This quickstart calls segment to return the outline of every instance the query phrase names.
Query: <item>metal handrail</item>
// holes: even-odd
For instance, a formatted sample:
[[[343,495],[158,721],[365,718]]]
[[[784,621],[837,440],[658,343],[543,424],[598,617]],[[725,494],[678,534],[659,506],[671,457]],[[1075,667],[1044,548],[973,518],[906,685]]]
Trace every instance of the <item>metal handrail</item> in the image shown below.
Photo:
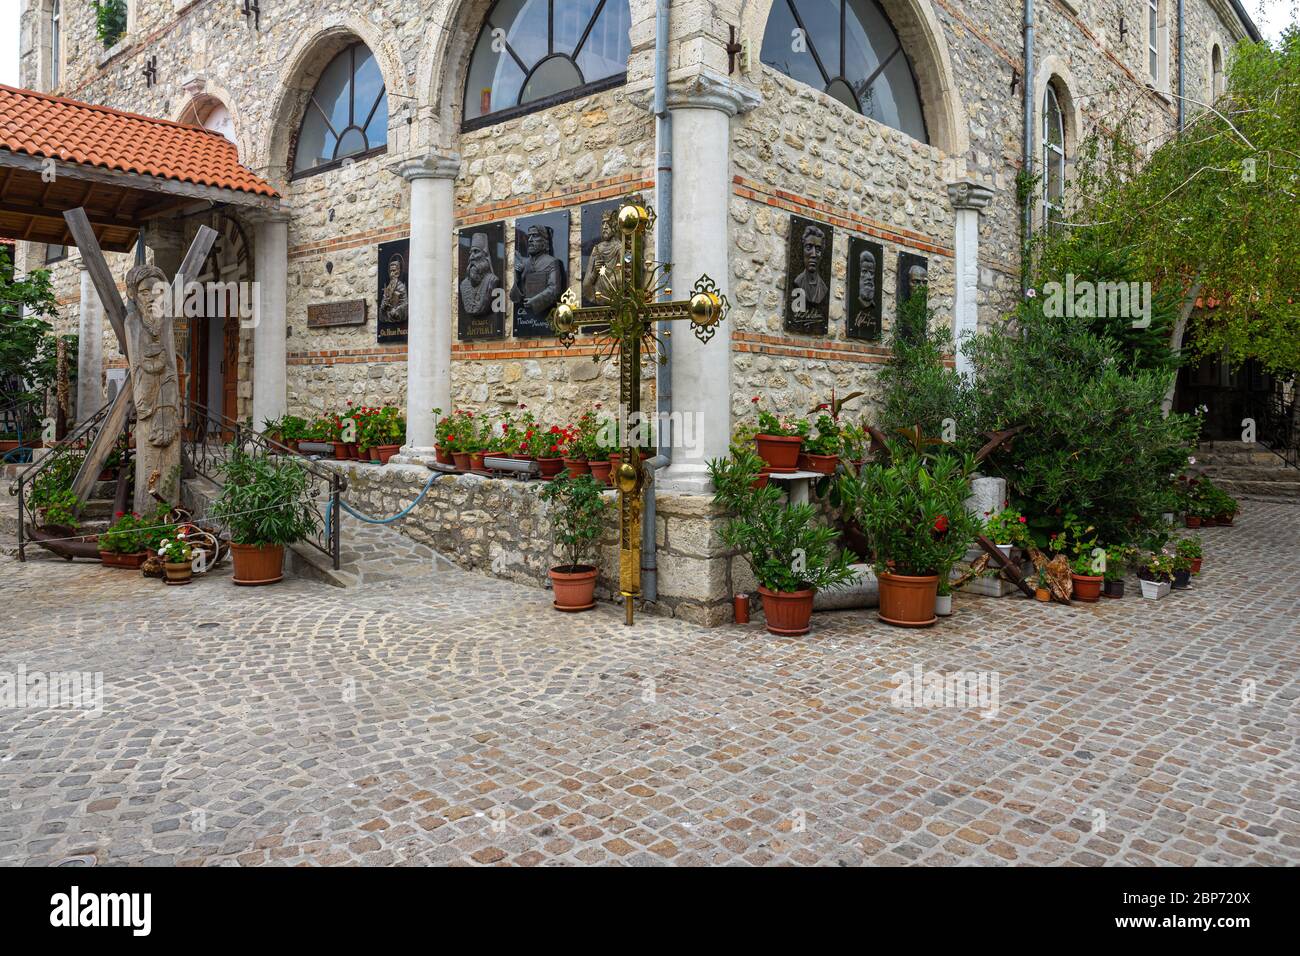
[[[250,447],[258,448],[265,452],[293,458],[315,481],[327,484],[329,489],[327,506],[330,512],[330,519],[317,537],[305,539],[308,543],[329,557],[335,570],[340,569],[340,540],[341,496],[346,487],[346,478],[338,472],[320,466],[317,462],[258,431],[249,424],[230,419],[197,402],[186,401],[187,423],[183,447],[187,464],[194,472],[220,485],[220,466],[228,458],[230,447],[246,450]],[[210,428],[216,425],[217,443],[210,442]],[[228,442],[220,439],[221,432],[230,432],[234,437]]]

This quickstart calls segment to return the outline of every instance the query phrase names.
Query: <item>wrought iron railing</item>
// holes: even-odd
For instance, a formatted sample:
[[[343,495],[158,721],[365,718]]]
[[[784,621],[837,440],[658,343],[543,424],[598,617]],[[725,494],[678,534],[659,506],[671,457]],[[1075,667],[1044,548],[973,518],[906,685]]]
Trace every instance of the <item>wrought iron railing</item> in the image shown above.
[[[27,394],[14,397],[0,397],[0,440],[17,440],[18,447],[0,453],[0,463],[27,462],[31,449],[42,434],[41,420],[42,404],[39,398]]]
[[[1252,396],[1251,408],[1256,424],[1256,439],[1291,467],[1300,469],[1300,425],[1297,421],[1298,410],[1297,405],[1296,387],[1292,385],[1290,401],[1288,400],[1285,384],[1275,380],[1273,392]]]
[[[252,450],[293,458],[309,476],[310,496],[329,512],[329,521],[322,521],[317,533],[305,541],[329,557],[335,570],[340,568],[340,500],[347,483],[343,475],[328,468],[257,431],[249,424],[232,420],[195,402],[187,402],[187,425],[184,431],[183,450],[185,468],[221,485],[222,466],[229,460],[233,449]],[[223,434],[233,436],[223,439]]]
[[[35,505],[29,491],[41,476],[74,455],[84,456],[104,425],[113,403],[108,402],[86,420],[78,424],[59,442],[45,450],[42,456],[20,472],[9,487],[10,496],[17,496],[17,531],[19,558],[25,561],[25,543],[29,536],[29,528],[37,527],[39,523]]]

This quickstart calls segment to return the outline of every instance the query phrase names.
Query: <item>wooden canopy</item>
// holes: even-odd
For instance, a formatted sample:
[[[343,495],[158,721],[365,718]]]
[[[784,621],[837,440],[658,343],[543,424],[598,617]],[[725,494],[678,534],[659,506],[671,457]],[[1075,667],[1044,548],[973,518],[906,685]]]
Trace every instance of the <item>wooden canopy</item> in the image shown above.
[[[0,234],[19,240],[51,244],[76,245],[64,222],[63,212],[83,208],[102,249],[124,253],[133,247],[142,223],[198,201],[273,208],[280,204],[276,190],[239,163],[235,146],[216,132],[44,94],[0,85]]]

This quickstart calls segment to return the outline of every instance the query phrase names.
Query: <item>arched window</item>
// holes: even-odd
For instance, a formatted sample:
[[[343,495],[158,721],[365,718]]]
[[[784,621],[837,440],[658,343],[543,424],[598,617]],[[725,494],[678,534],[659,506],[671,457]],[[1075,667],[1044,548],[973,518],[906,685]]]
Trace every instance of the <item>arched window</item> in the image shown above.
[[[774,0],[765,30],[761,53],[761,62],[797,80],[822,90],[853,110],[903,132],[923,142],[929,142],[915,77],[897,34],[877,0]]]
[[[1148,74],[1150,82],[1158,89],[1163,89],[1167,75],[1165,56],[1167,43],[1163,0],[1147,0],[1147,22],[1146,37]]]
[[[62,28],[61,15],[61,0],[51,0],[50,43],[49,89],[54,89],[58,87],[61,78],[60,73],[60,64],[62,39],[61,32]]]
[[[628,0],[496,0],[486,15],[471,58],[464,95],[463,122],[465,129],[475,128],[624,83],[630,49],[630,16]]]
[[[1225,90],[1225,84],[1223,55],[1221,47],[1217,43],[1213,46],[1211,58],[1211,100],[1216,102]]]
[[[383,151],[386,147],[388,113],[386,92],[383,77],[373,56],[364,43],[356,42],[338,54],[324,70],[310,98],[298,136],[293,166],[295,176],[339,165],[346,158],[362,158]]]
[[[1065,191],[1066,161],[1066,145],[1064,116],[1055,86],[1049,82],[1046,89],[1043,110],[1042,154],[1044,193],[1044,226],[1050,230],[1054,221],[1059,222],[1062,214]]]

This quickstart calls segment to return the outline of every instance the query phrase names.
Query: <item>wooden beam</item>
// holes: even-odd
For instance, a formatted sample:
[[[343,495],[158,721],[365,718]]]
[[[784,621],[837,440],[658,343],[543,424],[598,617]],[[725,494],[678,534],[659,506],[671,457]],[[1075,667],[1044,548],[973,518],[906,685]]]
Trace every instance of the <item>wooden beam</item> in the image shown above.
[[[1020,570],[996,545],[983,535],[977,535],[975,541],[990,557],[1006,575],[1009,580],[1030,598],[1035,598],[1035,589],[1026,582]]]
[[[104,258],[97,238],[84,210],[79,208],[64,212],[64,218],[98,294],[103,308],[115,332],[122,355],[128,355],[125,321],[126,310],[117,290],[110,268]]]

